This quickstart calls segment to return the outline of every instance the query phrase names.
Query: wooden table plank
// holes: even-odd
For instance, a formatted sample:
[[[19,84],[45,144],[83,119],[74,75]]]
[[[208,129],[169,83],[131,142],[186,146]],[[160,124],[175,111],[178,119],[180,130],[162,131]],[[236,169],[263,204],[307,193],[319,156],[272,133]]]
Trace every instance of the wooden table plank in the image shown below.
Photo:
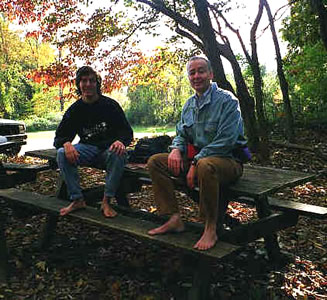
[[[320,206],[303,203],[291,200],[287,200],[279,199],[271,197],[268,197],[268,202],[271,208],[274,209],[281,211],[290,212],[294,212],[300,215],[317,218],[320,219],[326,219],[327,217],[327,207]],[[255,205],[255,201],[252,198],[248,197],[238,197],[237,201],[253,205]]]
[[[316,177],[316,175],[307,173],[290,170],[285,170],[281,169],[264,167],[246,164],[244,167],[244,173],[242,177],[235,183],[229,186],[229,189],[237,195],[242,195],[246,196],[259,195],[257,196],[271,194],[282,188],[289,186],[295,186],[304,182],[311,180]]]
[[[269,195],[284,187],[297,185],[311,180],[317,176],[316,174],[312,174],[290,170],[287,170],[244,164],[244,174],[238,181],[228,186],[228,189],[235,195],[254,197]],[[42,150],[29,151],[24,154],[45,159],[56,160],[56,149],[46,149]],[[132,174],[138,174],[145,177],[149,177],[147,170],[141,169],[132,170],[127,167],[127,171]]]
[[[8,163],[6,162],[2,164],[5,170],[12,171],[33,171],[37,172],[47,170],[49,169],[49,165],[47,164],[41,164],[43,165],[37,164],[38,165],[34,164],[18,163]]]
[[[49,160],[50,159],[55,160],[56,158],[56,149],[54,148],[50,148],[52,149],[44,149],[38,150],[26,151],[25,154],[26,156],[37,157],[43,159]]]

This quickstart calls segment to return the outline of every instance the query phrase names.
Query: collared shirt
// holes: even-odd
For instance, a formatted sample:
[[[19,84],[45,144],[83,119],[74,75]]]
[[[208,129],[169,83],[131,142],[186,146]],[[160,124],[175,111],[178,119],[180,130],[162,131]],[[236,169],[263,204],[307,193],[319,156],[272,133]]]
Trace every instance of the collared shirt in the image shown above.
[[[198,107],[197,102],[197,96],[195,95],[188,99],[183,108],[181,118],[176,127],[176,136],[172,143],[172,148],[178,148],[183,153],[185,153],[187,144],[191,143],[201,151],[193,158],[197,161],[203,157],[212,156],[217,156],[235,158],[232,153],[234,149],[246,144],[244,136],[243,122],[238,101],[232,93],[219,88],[216,83],[212,83],[210,88],[202,95],[203,99]]]
[[[212,87],[211,89],[211,84],[206,91],[200,96],[199,97],[196,93],[194,96],[197,101],[196,102],[196,103],[199,108],[202,107],[203,104],[206,98],[211,91]]]

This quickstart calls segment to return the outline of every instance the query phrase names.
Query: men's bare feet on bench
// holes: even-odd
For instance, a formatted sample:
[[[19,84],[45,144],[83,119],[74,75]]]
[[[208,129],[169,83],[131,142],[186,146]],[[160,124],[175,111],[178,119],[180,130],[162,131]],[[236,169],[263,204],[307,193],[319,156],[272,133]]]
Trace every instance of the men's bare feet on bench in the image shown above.
[[[200,240],[192,247],[199,250],[207,250],[213,247],[216,243],[218,239],[216,232],[216,225],[207,225],[206,224],[205,229],[200,239]]]
[[[60,216],[63,216],[68,214],[74,211],[81,210],[79,209],[84,209],[86,208],[86,204],[84,200],[74,200],[71,204],[64,208],[60,209]]]
[[[109,198],[106,196],[105,195],[102,201],[101,208],[101,209],[103,216],[107,218],[112,218],[116,216],[117,216],[117,212],[110,206],[108,202]]]
[[[149,235],[153,235],[162,234],[170,232],[180,232],[184,231],[184,224],[182,220],[181,219],[179,214],[173,214],[168,221],[161,226],[153,229],[149,231],[148,232]]]

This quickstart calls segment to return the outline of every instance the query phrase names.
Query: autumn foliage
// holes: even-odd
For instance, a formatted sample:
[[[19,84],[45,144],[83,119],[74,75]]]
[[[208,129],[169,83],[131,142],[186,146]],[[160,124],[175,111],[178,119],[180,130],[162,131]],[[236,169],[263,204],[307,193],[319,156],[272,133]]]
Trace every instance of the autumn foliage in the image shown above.
[[[105,92],[110,92],[115,89],[119,89],[124,84],[130,82],[129,69],[143,62],[144,58],[141,52],[135,49],[125,41],[120,41],[118,37],[128,29],[119,23],[121,16],[113,14],[110,7],[97,10],[91,16],[83,12],[83,5],[88,4],[77,0],[59,1],[52,0],[46,1],[29,1],[19,0],[13,1],[5,0],[0,2],[0,10],[10,22],[15,22],[24,27],[32,29],[24,31],[26,36],[45,42],[49,42],[57,48],[62,57],[48,66],[39,68],[28,75],[37,83],[44,83],[50,87],[55,86],[68,87],[70,91],[68,97],[72,97],[74,88],[73,79],[77,68],[84,64],[93,65],[101,74],[103,78],[103,88]],[[38,26],[28,26],[33,23]],[[105,41],[107,45],[100,45]]]

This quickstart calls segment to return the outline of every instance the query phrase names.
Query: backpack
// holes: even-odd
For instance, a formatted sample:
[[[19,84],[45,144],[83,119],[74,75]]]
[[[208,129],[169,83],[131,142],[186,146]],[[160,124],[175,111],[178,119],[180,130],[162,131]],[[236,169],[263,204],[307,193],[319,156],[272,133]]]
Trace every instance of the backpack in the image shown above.
[[[128,160],[129,162],[138,163],[146,163],[149,157],[155,154],[160,153],[164,153],[168,152],[168,146],[171,145],[172,140],[170,136],[166,135],[162,135],[164,136],[160,136],[152,138],[147,138],[147,137],[139,139],[136,145],[135,146],[134,150],[130,150],[128,153],[129,157]]]

